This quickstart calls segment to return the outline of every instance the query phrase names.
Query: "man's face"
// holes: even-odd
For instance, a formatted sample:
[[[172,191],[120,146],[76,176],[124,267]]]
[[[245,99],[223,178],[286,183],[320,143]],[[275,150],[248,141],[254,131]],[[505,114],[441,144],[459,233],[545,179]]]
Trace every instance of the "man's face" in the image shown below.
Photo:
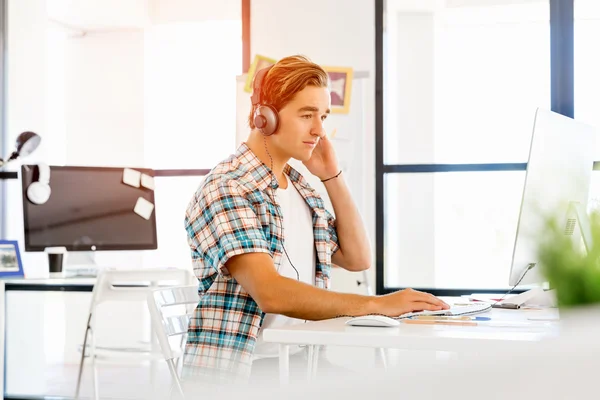
[[[279,111],[280,123],[279,129],[272,137],[272,141],[281,155],[303,161],[309,160],[315,147],[320,139],[325,133],[323,124],[325,120],[330,112],[330,93],[328,89],[323,87],[309,86],[298,92],[288,104]]]

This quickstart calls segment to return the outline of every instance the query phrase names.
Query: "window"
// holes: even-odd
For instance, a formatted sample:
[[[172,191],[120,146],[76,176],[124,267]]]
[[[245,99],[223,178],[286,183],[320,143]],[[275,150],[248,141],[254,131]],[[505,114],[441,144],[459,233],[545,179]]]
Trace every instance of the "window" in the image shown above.
[[[384,78],[386,91],[385,124],[385,164],[396,164],[523,162],[527,159],[534,111],[538,107],[550,107],[550,54],[549,9],[547,1],[502,5],[506,2],[490,1],[454,6],[449,1],[447,7],[435,7],[417,12],[409,8],[406,0],[389,0],[386,4],[387,52],[384,58],[388,71]]]
[[[106,6],[106,15],[97,15],[98,20],[105,18],[110,22],[95,25],[91,22],[68,20],[77,17],[77,13],[66,15],[64,21],[49,10],[12,12],[11,26],[39,26],[31,33],[17,29],[11,34],[10,105],[9,115],[11,135],[26,126],[42,135],[42,146],[25,162],[32,163],[43,161],[52,165],[85,165],[153,168],[156,172],[156,216],[159,229],[159,248],[146,256],[127,252],[99,252],[99,263],[150,266],[189,266],[191,261],[183,224],[186,207],[205,174],[219,161],[235,151],[237,78],[242,72],[242,21],[239,3],[231,2],[232,7],[206,9],[206,5],[174,4],[157,11],[148,24],[141,25],[131,21],[115,23],[120,13]],[[0,194],[0,208],[11,210],[2,223],[4,237],[23,241],[20,181],[11,180]],[[23,252],[24,262],[30,276],[44,276],[43,254]],[[35,98],[35,107],[28,107],[32,88],[43,87]],[[35,43],[37,51],[23,51]]]
[[[235,147],[236,115],[236,77],[242,73],[241,21],[209,21],[198,23],[184,23],[156,25],[145,32],[144,72],[144,158],[147,165],[157,169],[183,169],[210,168],[230,154]]]
[[[557,109],[556,104],[569,104],[569,81],[555,79],[568,70],[568,51],[551,60],[551,50],[568,50],[568,1],[522,0],[508,2],[497,0],[469,0],[419,3],[403,0],[376,1],[378,43],[377,72],[384,76],[376,83],[380,96],[377,100],[377,292],[383,293],[406,287],[419,288],[437,294],[457,294],[508,288],[508,280],[535,111],[537,107]],[[593,29],[600,30],[600,23],[578,26],[587,36],[581,40],[585,66],[576,67],[576,74],[586,69],[591,79],[581,78],[578,98],[587,96],[588,106],[580,111],[583,118],[598,119],[593,107],[598,106],[594,61]],[[555,33],[567,41],[552,42]]]
[[[597,1],[589,0],[574,0],[574,73],[575,77],[574,86],[575,118],[596,127],[600,127],[600,96],[600,77],[597,73],[600,69],[600,52],[591,40],[600,34],[600,5]],[[593,172],[589,208],[600,209],[600,172]],[[600,160],[600,144],[598,147],[597,160]]]
[[[600,96],[600,74],[600,50],[594,42],[595,38],[600,37],[600,3],[593,0],[576,0],[574,4],[574,64],[575,84],[574,91],[576,109],[575,118],[595,126],[600,126]],[[597,158],[600,159],[600,151]]]

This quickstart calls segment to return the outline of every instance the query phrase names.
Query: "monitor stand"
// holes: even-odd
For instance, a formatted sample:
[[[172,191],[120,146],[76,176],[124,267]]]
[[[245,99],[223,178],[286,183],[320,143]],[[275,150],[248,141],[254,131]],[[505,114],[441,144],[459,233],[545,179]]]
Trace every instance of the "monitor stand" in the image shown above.
[[[531,306],[552,307],[556,306],[555,292],[552,290],[546,290],[542,287],[538,287],[526,291],[520,294],[508,298],[497,304],[493,305],[494,308],[518,309],[524,306]]]
[[[71,277],[93,277],[97,276],[98,270],[98,265],[96,262],[96,253],[93,251],[73,251],[67,253],[65,269],[65,275]]]

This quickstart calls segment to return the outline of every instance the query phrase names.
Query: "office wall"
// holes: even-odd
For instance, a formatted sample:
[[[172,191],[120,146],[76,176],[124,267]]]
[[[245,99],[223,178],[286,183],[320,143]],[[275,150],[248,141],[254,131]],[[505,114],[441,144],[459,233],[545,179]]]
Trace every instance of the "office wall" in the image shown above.
[[[374,284],[375,208],[374,210],[375,190],[374,178],[375,174],[374,147],[375,125],[374,113],[375,51],[374,1],[365,0],[349,2],[344,0],[309,0],[303,1],[253,0],[251,4],[251,53],[269,56],[277,59],[288,55],[300,53],[306,55],[319,64],[331,66],[348,66],[368,74],[362,85],[364,108],[363,134],[367,139],[362,167],[365,171],[366,183],[363,191],[374,195],[365,197],[364,205],[360,211],[367,226],[373,250],[373,267],[370,271],[370,281]],[[352,273],[342,270],[335,270],[333,274],[332,288],[339,291],[365,293],[364,287],[357,287],[356,279],[362,279],[362,273]]]
[[[149,0],[150,8],[150,13],[153,23],[158,24],[176,22],[195,22],[207,20],[232,20],[240,18],[241,12],[241,0],[221,0],[217,1],[211,0]]]
[[[83,1],[75,0],[46,0],[46,8],[49,19],[68,24],[74,27],[83,27],[87,29],[141,28],[147,25],[150,19],[149,14],[149,8],[152,2],[147,0],[87,0]]]

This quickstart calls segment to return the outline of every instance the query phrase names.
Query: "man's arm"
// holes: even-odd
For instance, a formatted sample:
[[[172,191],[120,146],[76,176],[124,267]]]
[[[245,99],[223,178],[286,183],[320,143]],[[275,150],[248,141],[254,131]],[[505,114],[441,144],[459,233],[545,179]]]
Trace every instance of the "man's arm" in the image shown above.
[[[333,206],[336,218],[336,226],[339,243],[340,248],[334,254],[332,258],[333,263],[349,271],[362,271],[368,269],[371,265],[372,259],[369,240],[362,219],[352,198],[348,187],[343,177],[343,173],[341,175],[324,183]]]
[[[263,312],[280,314],[295,318],[309,320],[319,320],[332,318],[342,315],[358,316],[373,313],[396,316],[409,312],[419,310],[439,310],[443,308],[448,308],[448,305],[430,294],[409,289],[382,296],[365,296],[333,292],[306,284],[290,278],[282,277],[276,270],[270,255],[263,253],[248,253],[232,257],[225,265],[231,275],[256,302]]]

